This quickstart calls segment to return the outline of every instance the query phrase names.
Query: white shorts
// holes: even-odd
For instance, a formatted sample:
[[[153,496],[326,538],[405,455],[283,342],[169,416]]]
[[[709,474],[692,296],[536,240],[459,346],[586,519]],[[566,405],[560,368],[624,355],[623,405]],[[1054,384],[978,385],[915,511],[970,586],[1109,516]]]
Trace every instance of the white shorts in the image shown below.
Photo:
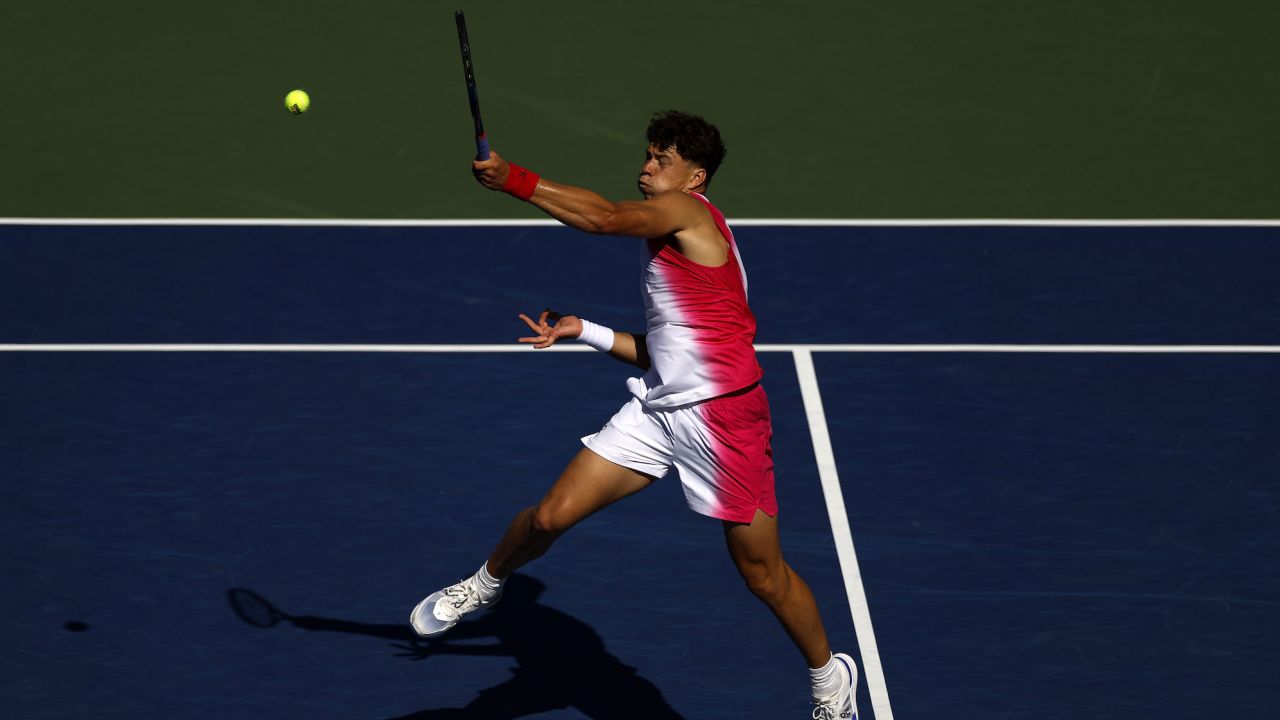
[[[771,443],[771,424],[768,400],[763,388],[757,385],[746,391],[672,409],[652,410],[635,397],[622,407],[600,432],[581,439],[586,447],[611,462],[656,478],[661,478],[675,466],[691,510],[726,521],[750,523],[758,508],[771,517],[777,515]]]

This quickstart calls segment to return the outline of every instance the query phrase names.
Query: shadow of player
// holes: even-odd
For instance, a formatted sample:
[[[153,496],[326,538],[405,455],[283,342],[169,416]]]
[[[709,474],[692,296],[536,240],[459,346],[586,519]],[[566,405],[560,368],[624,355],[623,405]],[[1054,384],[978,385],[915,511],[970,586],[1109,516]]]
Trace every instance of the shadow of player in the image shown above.
[[[684,720],[667,702],[655,686],[606,650],[602,639],[589,625],[565,613],[537,602],[545,584],[527,575],[515,574],[506,583],[502,600],[493,609],[468,618],[439,639],[419,638],[407,625],[378,625],[312,616],[294,616],[283,613],[249,590],[233,589],[227,594],[237,615],[253,626],[268,627],[283,620],[305,630],[346,632],[394,640],[398,656],[421,661],[438,655],[507,656],[517,663],[509,680],[482,691],[466,707],[418,711],[397,720],[426,720],[435,719],[507,720],[572,707],[590,718],[616,720]],[[490,638],[496,641],[490,644],[456,643]]]

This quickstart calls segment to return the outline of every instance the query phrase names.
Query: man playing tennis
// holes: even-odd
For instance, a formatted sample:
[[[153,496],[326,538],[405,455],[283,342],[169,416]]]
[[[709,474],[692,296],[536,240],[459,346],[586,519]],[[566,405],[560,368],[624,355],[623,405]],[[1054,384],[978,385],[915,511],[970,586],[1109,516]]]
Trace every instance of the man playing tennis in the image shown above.
[[[783,559],[778,534],[769,407],[753,345],[757,324],[747,304],[747,283],[732,234],[720,212],[703,195],[726,152],[717,129],[702,118],[674,111],[656,114],[648,126],[646,158],[637,182],[644,200],[612,202],[589,190],[555,183],[492,154],[472,165],[477,180],[489,190],[502,190],[532,204],[568,226],[591,233],[645,238],[649,260],[643,275],[647,333],[617,332],[580,318],[543,312],[537,321],[521,315],[535,335],[519,339],[541,350],[563,339],[576,339],[647,372],[626,382],[633,396],[600,432],[582,439],[584,445],[539,503],[520,512],[478,573],[424,599],[411,613],[411,623],[420,636],[438,635],[453,627],[462,616],[497,603],[504,582],[515,570],[545,553],[558,537],[589,515],[646,487],[675,467],[691,509],[722,521],[729,554],[750,590],[768,605],[810,666],[815,720],[853,719],[857,669],[849,655],[832,654],[814,597],[807,585]]]

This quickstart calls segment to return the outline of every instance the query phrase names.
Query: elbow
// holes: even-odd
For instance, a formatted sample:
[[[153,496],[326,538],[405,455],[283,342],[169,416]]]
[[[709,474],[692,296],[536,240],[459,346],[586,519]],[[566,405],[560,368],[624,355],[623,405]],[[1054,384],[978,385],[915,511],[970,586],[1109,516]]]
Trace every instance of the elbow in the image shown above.
[[[589,226],[588,231],[594,234],[605,235],[613,235],[618,234],[621,227],[621,223],[617,213],[611,212],[602,212],[588,219]]]

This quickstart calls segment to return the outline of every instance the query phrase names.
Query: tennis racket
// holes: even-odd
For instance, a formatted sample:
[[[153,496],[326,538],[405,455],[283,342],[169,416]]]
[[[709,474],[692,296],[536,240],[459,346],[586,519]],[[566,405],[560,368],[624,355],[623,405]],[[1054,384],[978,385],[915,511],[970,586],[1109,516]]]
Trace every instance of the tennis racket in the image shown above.
[[[465,16],[462,10],[457,10],[455,14],[458,36],[471,111],[474,123],[477,160],[485,160],[489,159],[490,152],[481,116],[477,88],[466,23]]]

